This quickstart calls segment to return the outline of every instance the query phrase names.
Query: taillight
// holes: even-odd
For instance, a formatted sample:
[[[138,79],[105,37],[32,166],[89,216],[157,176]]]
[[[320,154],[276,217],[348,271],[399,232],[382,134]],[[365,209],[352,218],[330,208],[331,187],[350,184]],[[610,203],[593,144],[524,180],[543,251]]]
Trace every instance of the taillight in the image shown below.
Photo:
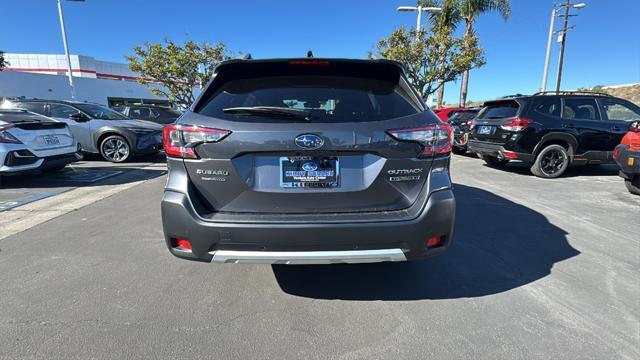
[[[198,145],[204,143],[212,143],[219,142],[231,133],[231,131],[225,130],[185,125],[166,125],[163,131],[163,144],[165,152],[168,156],[186,158],[198,158],[193,148]]]
[[[7,131],[8,130],[14,127],[14,125],[10,124],[6,125],[0,126],[0,143],[18,144],[22,144],[22,142],[16,138]]]
[[[435,124],[424,127],[408,129],[391,130],[387,133],[397,140],[402,141],[415,142],[420,144],[423,146],[423,150],[419,155],[419,157],[426,157],[436,155],[442,155],[449,154],[452,149],[453,134],[452,127],[447,124]]]
[[[621,148],[617,147],[614,149],[613,158],[613,159],[617,159],[620,155],[620,149]]]
[[[533,123],[533,120],[526,118],[516,117],[512,117],[514,118],[509,118],[509,123],[500,125],[499,127],[504,130],[513,131],[518,132],[523,130],[527,127]]]

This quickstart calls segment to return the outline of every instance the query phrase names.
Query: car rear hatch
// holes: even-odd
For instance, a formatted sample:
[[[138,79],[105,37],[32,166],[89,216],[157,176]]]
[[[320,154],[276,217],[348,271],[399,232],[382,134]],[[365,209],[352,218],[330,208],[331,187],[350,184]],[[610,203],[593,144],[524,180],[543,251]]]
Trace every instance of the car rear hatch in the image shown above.
[[[244,61],[228,63],[218,68],[216,77],[193,106],[193,111],[184,115],[177,127],[195,125],[208,128],[210,140],[190,148],[195,158],[184,161],[193,188],[211,212],[250,213],[341,213],[390,211],[409,208],[415,202],[425,185],[434,156],[431,152],[425,154],[425,146],[411,138],[421,128],[435,129],[441,123],[430,113],[408,85],[399,66],[391,62],[306,60],[283,61]]]
[[[2,110],[0,113],[0,121],[6,123],[4,126],[9,133],[16,139],[32,150],[47,150],[71,146],[74,140],[66,124],[49,118],[32,113],[20,110]]]
[[[481,141],[496,143],[505,143],[514,131],[516,131],[520,128],[514,127],[514,119],[517,119],[521,111],[522,105],[517,99],[502,99],[500,100],[486,102],[483,108],[476,117],[473,123],[472,135],[474,139]]]

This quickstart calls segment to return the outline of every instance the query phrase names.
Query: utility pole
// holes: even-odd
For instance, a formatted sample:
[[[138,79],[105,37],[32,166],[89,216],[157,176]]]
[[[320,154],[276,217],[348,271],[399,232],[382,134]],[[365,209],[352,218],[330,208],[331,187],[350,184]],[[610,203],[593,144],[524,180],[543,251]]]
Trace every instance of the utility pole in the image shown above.
[[[559,58],[557,77],[556,84],[556,92],[560,91],[562,72],[565,48],[567,33],[568,22],[570,5],[570,0],[566,0],[564,16],[562,35],[561,46]]]
[[[556,92],[560,92],[562,74],[563,66],[564,54],[566,42],[567,32],[569,28],[568,23],[569,17],[574,16],[578,16],[574,14],[570,14],[570,8],[581,9],[587,5],[584,3],[570,3],[570,0],[566,0],[565,4],[557,5],[555,6],[560,7],[564,7],[564,14],[559,16],[564,16],[563,27],[560,33],[562,37],[561,40],[561,46],[558,65],[558,70],[556,84]],[[572,29],[575,26],[571,26]]]

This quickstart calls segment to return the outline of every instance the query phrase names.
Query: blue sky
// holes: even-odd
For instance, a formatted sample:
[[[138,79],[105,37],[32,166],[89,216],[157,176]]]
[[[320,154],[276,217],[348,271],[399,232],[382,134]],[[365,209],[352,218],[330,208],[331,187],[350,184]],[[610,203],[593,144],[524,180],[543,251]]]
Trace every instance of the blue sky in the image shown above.
[[[71,53],[113,61],[123,61],[123,56],[130,53],[132,46],[148,41],[156,42],[168,37],[176,40],[223,41],[233,50],[253,53],[254,58],[304,56],[310,48],[319,57],[345,57],[364,58],[377,40],[389,34],[396,26],[415,24],[415,13],[399,13],[394,10],[399,5],[412,5],[414,1],[368,0],[283,1],[109,0],[88,0],[84,3],[64,2]],[[640,51],[639,0],[584,0],[588,5],[570,20],[577,27],[568,33],[563,84],[564,90],[601,84],[608,85],[640,82]],[[483,15],[476,26],[488,62],[483,68],[471,71],[469,99],[478,100],[516,93],[532,93],[540,87],[550,14],[554,0],[512,0],[512,17],[506,22],[494,14]],[[31,53],[63,53],[55,0],[2,0],[0,11],[0,49],[8,52]],[[558,46],[554,43],[548,88],[555,86]],[[457,102],[459,90],[458,84],[450,84],[445,90],[445,100],[449,103]]]

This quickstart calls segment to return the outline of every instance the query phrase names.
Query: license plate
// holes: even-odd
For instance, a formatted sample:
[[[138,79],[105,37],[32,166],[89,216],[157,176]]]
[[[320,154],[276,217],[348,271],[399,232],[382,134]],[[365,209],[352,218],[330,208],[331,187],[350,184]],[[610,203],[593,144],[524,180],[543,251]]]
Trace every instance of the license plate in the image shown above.
[[[495,129],[495,127],[491,126],[479,126],[477,132],[477,134],[484,135],[489,135],[493,133]]]
[[[339,186],[339,161],[337,157],[314,157],[300,156],[298,157],[280,157],[280,186],[283,188],[330,188]]]
[[[60,143],[60,141],[58,137],[53,135],[43,135],[42,138],[45,144],[48,145],[59,145]]]

